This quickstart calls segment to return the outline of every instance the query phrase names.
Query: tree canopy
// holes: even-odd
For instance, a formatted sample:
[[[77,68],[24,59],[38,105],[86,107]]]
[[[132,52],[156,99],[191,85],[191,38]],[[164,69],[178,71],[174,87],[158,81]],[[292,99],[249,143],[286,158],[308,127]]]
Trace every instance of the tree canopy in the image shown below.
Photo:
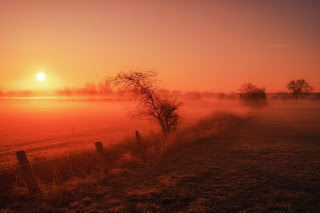
[[[167,134],[175,130],[177,126],[180,117],[178,113],[178,109],[181,104],[176,98],[172,97],[168,91],[161,89],[158,85],[159,82],[156,78],[157,73],[154,71],[132,71],[128,72],[121,72],[114,77],[107,80],[114,86],[124,91],[130,92],[140,103],[139,107],[135,110],[135,114],[138,115],[148,116],[156,120],[159,124],[164,134]]]
[[[303,95],[306,95],[310,93],[310,92],[315,89],[305,80],[303,79],[297,79],[299,80],[294,80],[290,81],[287,85],[288,90],[292,92],[293,96],[297,99]]]

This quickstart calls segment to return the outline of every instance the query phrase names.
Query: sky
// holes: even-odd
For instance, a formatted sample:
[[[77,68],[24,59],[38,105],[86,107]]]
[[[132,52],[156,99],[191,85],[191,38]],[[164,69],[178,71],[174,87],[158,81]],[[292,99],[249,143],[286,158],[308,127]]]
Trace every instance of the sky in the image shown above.
[[[286,91],[286,85],[290,80],[304,78],[320,92],[320,1],[296,0],[210,0],[164,0],[160,1],[150,0],[124,1],[68,0],[42,1],[27,0],[0,0],[0,89],[7,90],[43,90],[83,86],[88,82],[98,82],[121,71],[153,69],[159,72],[159,78],[167,89],[187,91],[197,90],[202,91],[227,92],[237,91],[242,84],[250,82],[265,88],[269,92],[277,92]],[[47,74],[44,82],[37,81],[35,75],[40,72]]]

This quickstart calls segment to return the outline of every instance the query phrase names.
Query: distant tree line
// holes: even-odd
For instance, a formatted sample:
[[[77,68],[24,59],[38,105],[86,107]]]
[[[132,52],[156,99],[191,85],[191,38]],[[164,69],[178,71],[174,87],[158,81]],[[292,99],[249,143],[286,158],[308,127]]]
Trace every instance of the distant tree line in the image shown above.
[[[6,91],[0,90],[0,96],[16,97],[28,97],[35,96],[35,92],[34,92],[31,90],[16,90]]]
[[[186,100],[200,100],[206,98],[214,98],[222,100],[232,100],[239,99],[244,102],[251,102],[257,100],[261,101],[268,99],[313,99],[320,100],[320,93],[311,93],[315,88],[308,83],[305,79],[291,80],[286,86],[289,92],[289,93],[284,92],[272,93],[267,94],[265,88],[261,88],[251,83],[247,83],[242,85],[238,92],[232,92],[227,94],[222,92],[214,92],[206,91],[202,92],[198,91],[183,92],[179,91],[170,91],[171,95],[176,97],[180,96]],[[88,82],[84,87],[78,88],[70,88],[68,87],[54,91],[54,93],[46,91],[18,90],[5,91],[0,88],[0,97],[6,96],[11,97],[27,97],[47,95],[68,96],[83,96],[106,95],[115,95],[119,93],[129,93],[129,91],[122,88],[111,88],[110,83],[111,82],[105,81],[104,82],[94,83]]]
[[[66,88],[59,90],[56,91],[56,95],[61,96],[83,96],[102,95],[106,95],[114,93],[114,92],[111,88],[109,82],[101,82],[97,84],[96,83],[92,83],[88,82],[83,88]]]
[[[276,94],[279,97],[276,99],[288,99],[292,98],[297,99],[303,99],[310,98],[311,91],[315,89],[305,80],[303,79],[297,79],[299,80],[294,80],[290,81],[287,85],[287,89],[288,89],[290,93],[282,93],[282,95]],[[265,88],[260,88],[250,83],[246,83],[248,84],[243,84],[239,90],[240,92],[239,96],[240,100],[244,102],[245,103],[254,103],[261,102],[259,103],[265,102],[266,104],[267,99],[267,95],[265,91]],[[320,97],[315,97],[316,100],[316,98],[320,98]],[[277,96],[272,96],[275,97]],[[275,99],[277,98],[272,98]]]

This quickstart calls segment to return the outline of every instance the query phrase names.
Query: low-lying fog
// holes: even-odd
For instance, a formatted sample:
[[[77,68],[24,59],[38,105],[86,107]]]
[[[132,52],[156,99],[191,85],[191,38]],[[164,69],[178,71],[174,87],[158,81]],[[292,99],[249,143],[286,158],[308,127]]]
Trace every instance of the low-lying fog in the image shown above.
[[[0,159],[2,163],[1,167],[14,158],[16,150],[25,150],[30,153],[35,152],[42,152],[42,156],[51,153],[63,153],[88,147],[93,148],[95,141],[101,141],[105,144],[110,144],[115,143],[126,137],[134,136],[134,130],[139,130],[141,134],[146,134],[159,131],[157,124],[147,119],[132,118],[129,112],[134,104],[122,101],[83,101],[51,99],[9,99],[0,101],[0,115],[1,119],[0,126]],[[230,100],[203,99],[201,100],[185,101],[181,109],[182,121],[181,125],[186,125],[213,112],[220,111],[229,111],[240,114],[249,114],[253,115],[264,122],[275,123],[281,125],[304,129],[310,131],[318,131],[320,126],[320,101],[270,101],[268,106],[260,109],[243,106],[238,101]]]

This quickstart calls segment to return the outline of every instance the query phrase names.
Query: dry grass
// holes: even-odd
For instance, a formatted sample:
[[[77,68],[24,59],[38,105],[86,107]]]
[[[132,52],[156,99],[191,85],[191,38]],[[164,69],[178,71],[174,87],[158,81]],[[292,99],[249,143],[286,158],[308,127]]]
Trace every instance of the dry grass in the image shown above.
[[[5,212],[25,211],[56,212],[172,212],[268,212],[272,211],[281,212],[319,212],[320,176],[319,160],[320,150],[319,141],[320,135],[291,128],[263,122],[256,119],[243,118],[230,113],[219,113],[201,120],[166,138],[162,138],[158,135],[141,136],[144,149],[139,148],[134,138],[130,138],[118,144],[104,148],[113,167],[106,176],[97,165],[94,150],[70,157],[71,167],[67,159],[60,159],[38,168],[34,167],[36,174],[40,179],[43,195],[35,199],[29,196],[23,182],[19,176],[14,181],[11,190],[6,192],[6,197],[2,196],[1,208]]]

